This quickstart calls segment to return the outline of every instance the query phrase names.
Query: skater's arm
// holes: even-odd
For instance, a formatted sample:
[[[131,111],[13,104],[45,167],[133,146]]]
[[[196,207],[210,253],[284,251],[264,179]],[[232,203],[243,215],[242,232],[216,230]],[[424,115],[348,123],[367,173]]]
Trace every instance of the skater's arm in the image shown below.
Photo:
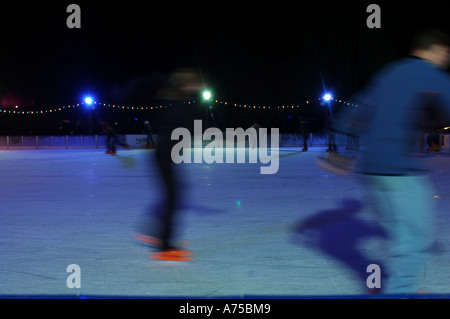
[[[442,85],[442,87],[440,91],[437,95],[437,101],[438,105],[443,112],[444,112],[445,120],[450,123],[450,78],[445,76],[441,81]]]
[[[334,120],[334,124],[335,130],[341,133],[352,136],[359,136],[365,131],[366,131],[379,102],[381,81],[388,71],[389,70],[383,70],[375,75],[367,86],[355,94],[350,99],[350,103],[338,112]]]
[[[335,117],[333,126],[335,131],[348,135],[354,136],[358,136],[367,130],[369,124],[375,110],[377,106],[375,97],[373,96],[373,92],[367,92],[372,95],[362,96],[364,95],[359,95],[351,99],[350,106],[345,106]]]

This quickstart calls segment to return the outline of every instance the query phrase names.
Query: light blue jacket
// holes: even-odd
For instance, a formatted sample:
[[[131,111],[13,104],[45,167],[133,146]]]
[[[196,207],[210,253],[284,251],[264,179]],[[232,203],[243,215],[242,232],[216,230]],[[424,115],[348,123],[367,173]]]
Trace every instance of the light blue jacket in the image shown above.
[[[408,57],[387,66],[374,76],[369,86],[353,98],[359,106],[355,114],[367,127],[366,144],[367,148],[362,154],[358,166],[358,171],[365,174],[386,175],[411,175],[424,173],[427,169],[414,154],[417,147],[417,139],[420,127],[420,121],[424,119],[423,107],[429,102],[443,109],[449,121],[450,119],[450,76],[443,70],[431,63],[415,57]],[[341,123],[348,123],[353,116],[344,116]]]

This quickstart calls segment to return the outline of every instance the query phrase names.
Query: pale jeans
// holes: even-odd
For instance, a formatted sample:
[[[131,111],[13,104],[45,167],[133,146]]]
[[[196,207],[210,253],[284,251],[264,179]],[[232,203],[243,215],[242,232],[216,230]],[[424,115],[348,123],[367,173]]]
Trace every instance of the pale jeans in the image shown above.
[[[393,294],[400,293],[416,293],[420,288],[421,281],[425,271],[425,265],[433,239],[434,197],[434,190],[427,176],[420,175],[408,176],[389,176],[365,175],[369,192],[373,197],[373,201],[381,216],[381,222],[389,241],[389,256],[385,265],[386,279],[382,286],[383,293]]]

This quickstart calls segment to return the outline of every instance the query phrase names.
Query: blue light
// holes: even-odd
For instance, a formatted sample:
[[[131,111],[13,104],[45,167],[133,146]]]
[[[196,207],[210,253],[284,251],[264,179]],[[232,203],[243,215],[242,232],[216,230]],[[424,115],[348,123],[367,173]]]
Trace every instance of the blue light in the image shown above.
[[[330,101],[332,98],[331,94],[328,93],[324,95],[323,99],[326,101]]]
[[[94,102],[93,101],[91,97],[86,97],[85,99],[85,103],[89,105],[90,105]]]

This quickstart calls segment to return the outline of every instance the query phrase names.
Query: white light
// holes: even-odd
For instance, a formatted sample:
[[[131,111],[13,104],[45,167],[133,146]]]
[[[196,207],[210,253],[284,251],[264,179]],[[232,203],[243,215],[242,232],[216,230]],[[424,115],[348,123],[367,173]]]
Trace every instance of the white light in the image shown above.
[[[325,94],[323,98],[325,101],[330,101],[332,98],[331,94]]]
[[[205,91],[203,94],[203,98],[207,100],[209,100],[211,97],[211,93],[209,91]]]
[[[85,103],[89,105],[92,104],[93,100],[92,102],[92,98],[88,97],[85,99]]]

